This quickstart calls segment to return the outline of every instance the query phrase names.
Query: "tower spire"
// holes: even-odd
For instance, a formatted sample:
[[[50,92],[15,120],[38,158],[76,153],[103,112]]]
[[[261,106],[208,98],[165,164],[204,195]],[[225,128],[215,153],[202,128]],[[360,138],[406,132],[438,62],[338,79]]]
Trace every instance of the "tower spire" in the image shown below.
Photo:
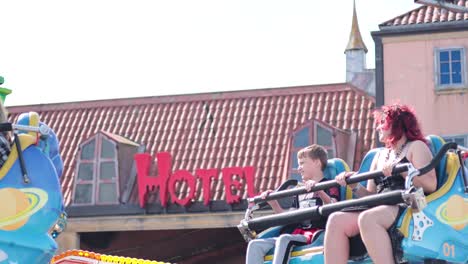
[[[359,28],[356,10],[355,0],[353,2],[353,13],[352,26],[350,34],[349,39],[345,52],[351,50],[361,50],[361,49],[365,51],[366,54],[368,51],[362,39],[362,37]]]

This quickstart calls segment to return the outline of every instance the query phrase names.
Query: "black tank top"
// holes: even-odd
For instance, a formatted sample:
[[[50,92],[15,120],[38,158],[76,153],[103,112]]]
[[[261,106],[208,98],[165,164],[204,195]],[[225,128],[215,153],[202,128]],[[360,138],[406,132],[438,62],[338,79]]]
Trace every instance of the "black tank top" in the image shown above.
[[[382,177],[375,179],[374,180],[374,181],[376,185],[377,193],[381,193],[396,190],[400,190],[405,189],[405,180],[401,174],[398,174],[398,175],[386,177]],[[410,161],[405,156],[403,159],[398,162],[398,164],[407,163]]]

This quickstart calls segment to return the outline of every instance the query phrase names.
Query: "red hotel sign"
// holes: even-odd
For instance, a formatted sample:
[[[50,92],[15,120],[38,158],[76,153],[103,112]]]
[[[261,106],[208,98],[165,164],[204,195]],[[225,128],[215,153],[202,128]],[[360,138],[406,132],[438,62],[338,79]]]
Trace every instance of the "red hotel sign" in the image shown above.
[[[172,201],[180,205],[185,206],[189,205],[195,196],[197,178],[201,181],[203,192],[204,205],[208,205],[211,198],[210,186],[213,178],[219,177],[219,169],[195,169],[195,176],[186,170],[178,170],[172,173],[171,170],[171,155],[167,152],[162,152],[156,154],[158,176],[150,176],[149,172],[151,164],[151,155],[146,153],[136,154],[135,159],[137,171],[139,203],[142,208],[146,205],[149,192],[155,192],[158,187],[161,204],[163,207],[167,207],[168,193],[169,193]],[[240,178],[244,178],[247,186],[247,193],[249,197],[255,196],[254,181],[255,167],[230,167],[221,169],[222,179],[223,179],[226,202],[230,204],[240,202],[241,196],[232,193],[232,188],[239,190],[243,189],[243,184],[232,177],[237,174]],[[189,187],[189,192],[187,196],[183,198],[177,197],[175,188],[178,181],[185,181]]]

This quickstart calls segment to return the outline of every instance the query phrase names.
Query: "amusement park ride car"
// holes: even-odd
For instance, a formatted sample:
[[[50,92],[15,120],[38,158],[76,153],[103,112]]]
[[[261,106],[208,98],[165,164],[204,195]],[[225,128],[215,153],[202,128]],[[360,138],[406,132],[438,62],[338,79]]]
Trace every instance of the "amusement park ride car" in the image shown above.
[[[304,187],[289,189],[291,182],[287,182],[276,191],[263,200],[260,196],[250,199],[251,205],[247,210],[244,218],[238,227],[247,242],[256,238],[278,237],[282,225],[301,222],[305,220],[318,221],[334,212],[344,210],[351,207],[370,207],[380,205],[392,205],[404,203],[409,206],[397,221],[397,229],[390,231],[401,238],[400,242],[393,249],[395,254],[400,254],[400,258],[403,263],[468,263],[468,182],[467,169],[464,165],[460,149],[455,142],[444,144],[444,140],[436,136],[429,136],[428,140],[434,157],[430,164],[418,170],[409,163],[397,165],[393,170],[393,174],[408,172],[406,179],[406,190],[400,190],[353,199],[349,188],[341,188],[342,196],[348,199],[332,204],[319,206],[255,218],[253,213],[266,205],[266,201],[297,195],[307,192]],[[289,263],[324,263],[323,254],[323,232],[314,236],[311,244],[297,247],[293,249]],[[413,178],[424,174],[435,167],[438,179],[438,189],[432,194],[425,196],[421,189],[415,188],[412,184]],[[368,172],[374,154],[380,150],[376,149],[370,151],[363,160],[359,173],[347,179],[347,183],[354,183],[384,176],[381,171]],[[331,159],[324,174],[332,181],[317,184],[311,191],[321,190],[334,186],[340,186],[332,179],[347,167],[341,159]],[[373,263],[366,253],[365,248],[359,238],[351,238],[350,263]],[[270,253],[265,258],[265,263],[270,263],[272,257]]]
[[[401,243],[397,246],[402,249],[402,259],[408,263],[468,263],[468,178],[459,147],[454,143],[443,144],[441,137],[431,136],[429,140],[435,157],[430,164],[418,170],[408,163],[399,165],[394,169],[394,174],[408,171],[407,189],[353,199],[349,188],[341,188],[342,196],[348,199],[333,204],[314,207],[272,215],[254,218],[253,213],[266,205],[266,199],[278,199],[304,193],[304,188],[287,189],[291,185],[295,185],[298,181],[291,180],[264,199],[257,197],[249,199],[252,205],[247,210],[244,218],[238,227],[246,240],[277,236],[282,225],[308,220],[317,221],[333,213],[350,207],[363,206],[369,207],[384,204],[394,204],[405,203],[409,206],[397,221],[397,230],[402,236]],[[57,245],[55,238],[65,229],[67,221],[62,199],[60,182],[63,166],[58,147],[58,140],[54,132],[39,120],[39,116],[33,112],[20,115],[17,124],[5,123],[0,124],[0,131],[14,131],[14,144],[8,159],[0,171],[0,259],[0,263],[76,263],[163,263],[154,261],[105,255],[77,250],[72,250],[56,255]],[[315,236],[311,244],[294,248],[289,263],[323,263],[323,232]],[[426,197],[422,191],[412,186],[412,179],[435,167],[438,177],[438,190]],[[331,181],[317,184],[311,191],[315,191],[337,185],[333,178],[347,167],[341,159],[330,159],[325,174]],[[380,171],[368,172],[373,155],[379,150],[370,150],[364,159],[359,173],[348,179],[348,183],[360,182],[369,179],[383,176]],[[351,257],[348,263],[372,263],[363,249],[352,243]],[[271,254],[265,257],[266,264],[270,262]]]

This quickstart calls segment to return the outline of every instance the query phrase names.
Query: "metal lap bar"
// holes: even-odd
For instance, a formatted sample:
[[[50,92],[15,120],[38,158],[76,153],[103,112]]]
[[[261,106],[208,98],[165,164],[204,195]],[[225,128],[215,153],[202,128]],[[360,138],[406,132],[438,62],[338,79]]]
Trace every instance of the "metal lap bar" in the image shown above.
[[[250,230],[259,230],[274,226],[289,224],[294,223],[299,223],[305,220],[309,220],[313,222],[325,218],[334,212],[340,211],[346,208],[364,206],[367,208],[382,204],[393,205],[406,202],[408,199],[408,194],[404,191],[398,190],[382,194],[370,195],[362,198],[330,204],[291,211],[281,213],[257,218],[249,221],[245,221],[245,223]]]

